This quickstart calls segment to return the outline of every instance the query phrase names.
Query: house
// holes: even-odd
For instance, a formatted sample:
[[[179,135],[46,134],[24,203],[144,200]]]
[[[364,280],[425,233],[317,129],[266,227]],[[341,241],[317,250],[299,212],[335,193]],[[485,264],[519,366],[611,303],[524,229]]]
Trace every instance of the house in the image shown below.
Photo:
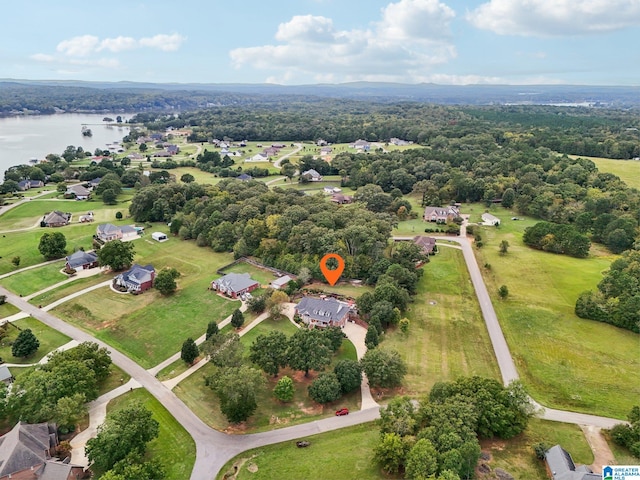
[[[93,212],[87,212],[87,214],[81,215],[79,216],[78,221],[81,223],[93,222],[94,221]]]
[[[413,242],[421,248],[423,253],[431,256],[434,252],[436,244],[436,240],[434,237],[422,236],[417,236],[413,238]]]
[[[246,161],[251,162],[261,162],[268,161],[268,155],[262,152],[261,152],[247,159]]]
[[[442,207],[427,206],[425,209],[423,219],[427,221],[439,223],[445,223],[448,221],[450,221],[459,216],[459,212],[458,208],[454,206]]]
[[[52,458],[55,453],[55,448],[58,444],[55,425],[46,423],[30,424],[19,422],[13,429],[0,438],[0,480],[10,479],[21,480],[73,480],[84,478],[84,470],[81,466],[70,464],[66,458],[63,462]]]
[[[116,226],[112,224],[102,224],[97,226],[96,234],[96,238],[104,242],[115,240],[127,241],[135,239],[140,235],[140,230],[136,227],[127,225],[121,226]]]
[[[43,181],[39,180],[30,180],[30,188],[37,188],[44,187],[45,185]]]
[[[483,213],[481,217],[484,225],[493,226],[499,226],[500,224],[500,219],[488,213]]]
[[[305,177],[305,176],[309,178],[310,181],[315,182],[320,181],[322,180],[322,176],[315,170],[313,169],[309,169],[311,170],[304,171],[301,176]]]
[[[340,194],[335,194],[331,197],[330,201],[338,204],[351,204],[353,201],[353,197],[351,196]]]
[[[368,142],[364,140],[358,139],[358,140],[354,142],[349,145],[350,148],[355,148],[356,150],[360,150],[366,152],[370,151],[371,144]]]
[[[593,473],[589,467],[583,465],[576,467],[570,454],[559,445],[556,445],[545,452],[545,460],[548,476],[553,480],[602,480],[602,475]]]
[[[9,384],[13,382],[14,378],[9,369],[6,365],[0,365],[0,381],[3,382],[8,385]]]
[[[167,235],[161,232],[153,232],[152,235],[152,239],[155,240],[159,242],[163,242],[167,240],[169,240],[168,239]]]
[[[169,152],[164,150],[160,151],[159,151],[153,154],[153,157],[158,157],[165,158],[170,157],[173,155]]]
[[[178,146],[174,144],[169,144],[171,145],[166,146],[166,151],[172,155],[175,155],[179,153],[180,151],[180,150]]]
[[[320,155],[324,156],[329,155],[332,153],[332,148],[327,146],[326,147],[322,147],[320,150]]]
[[[92,188],[94,188],[98,186],[102,179],[102,177],[98,177],[93,179],[89,182],[89,186]]]
[[[132,160],[141,160],[145,158],[145,156],[141,154],[137,153],[132,153],[126,156],[128,158]]]
[[[323,299],[305,296],[295,307],[295,313],[301,318],[303,322],[311,327],[326,327],[333,326],[344,327],[351,311],[350,307],[347,303],[339,301],[331,297]]]
[[[219,292],[235,299],[246,293],[254,290],[260,286],[258,282],[252,279],[249,273],[229,273],[218,279],[211,282],[211,289]]]
[[[151,265],[142,266],[135,264],[127,271],[122,273],[116,277],[113,282],[114,286],[117,286],[127,290],[131,293],[141,293],[151,288],[156,274],[154,267]]]
[[[70,213],[64,213],[56,210],[45,215],[41,223],[41,226],[50,227],[58,227],[67,225],[71,222],[72,214]]]
[[[20,180],[22,181],[18,182],[18,189],[21,191],[25,191],[31,188],[31,184],[30,180]]]
[[[336,194],[341,192],[342,191],[341,189],[337,187],[325,186],[323,190],[325,194]]]
[[[319,139],[316,141],[316,145],[321,147],[324,146],[328,145],[328,142],[323,139]]]
[[[285,286],[292,280],[293,280],[291,276],[287,275],[284,275],[272,281],[270,284],[271,287],[277,290],[284,287]]]
[[[66,262],[65,268],[69,270],[73,269],[77,271],[82,270],[98,267],[98,255],[94,252],[87,252],[80,250],[70,255],[65,258]]]
[[[90,195],[90,190],[83,186],[84,185],[77,184],[68,186],[66,191],[64,195],[67,198],[74,198],[77,200],[87,200]]]
[[[279,149],[286,148],[286,145],[281,143],[275,143],[271,145],[272,148]]]
[[[279,154],[279,149],[275,147],[268,147],[264,149],[262,153],[263,153],[269,157],[271,156],[275,156]]]
[[[250,175],[243,173],[235,178],[241,181],[248,181],[252,180],[253,177]]]
[[[405,146],[413,144],[413,142],[404,140],[397,138],[394,137],[389,140],[389,143],[398,146]]]

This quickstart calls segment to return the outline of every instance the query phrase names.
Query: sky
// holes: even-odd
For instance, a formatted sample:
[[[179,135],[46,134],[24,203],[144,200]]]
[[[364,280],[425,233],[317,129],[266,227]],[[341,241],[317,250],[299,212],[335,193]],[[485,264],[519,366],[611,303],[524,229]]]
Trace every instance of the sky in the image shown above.
[[[3,26],[0,30],[0,78],[13,79],[207,83],[273,83],[291,85],[363,81],[452,84],[539,84],[640,85],[640,0],[187,0],[117,0],[104,1],[55,0],[13,0],[3,5]]]

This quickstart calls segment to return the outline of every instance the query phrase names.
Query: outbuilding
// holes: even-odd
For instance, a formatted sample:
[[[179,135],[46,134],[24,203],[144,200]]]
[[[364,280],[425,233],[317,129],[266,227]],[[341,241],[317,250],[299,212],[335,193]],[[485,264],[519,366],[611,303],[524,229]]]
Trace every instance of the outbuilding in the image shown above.
[[[163,242],[167,240],[168,240],[168,238],[166,234],[161,232],[153,232],[152,235],[152,239],[153,239],[159,242]]]

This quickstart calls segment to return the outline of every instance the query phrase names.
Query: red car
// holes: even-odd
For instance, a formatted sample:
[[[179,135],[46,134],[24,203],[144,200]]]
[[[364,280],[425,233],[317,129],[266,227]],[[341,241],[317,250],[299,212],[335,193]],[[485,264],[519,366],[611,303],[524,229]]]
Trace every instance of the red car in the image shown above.
[[[335,414],[337,416],[342,416],[350,414],[348,408],[343,408],[341,409],[336,411]]]

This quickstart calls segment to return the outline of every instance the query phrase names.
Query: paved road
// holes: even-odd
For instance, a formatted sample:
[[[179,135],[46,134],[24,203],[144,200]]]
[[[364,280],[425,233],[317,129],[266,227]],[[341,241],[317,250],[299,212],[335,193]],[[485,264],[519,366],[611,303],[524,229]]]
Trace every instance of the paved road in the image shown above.
[[[282,160],[286,159],[302,150],[303,146],[301,143],[297,143],[293,145],[295,145],[296,149],[284,155],[274,162],[274,167],[279,168],[281,168],[281,164]]]

